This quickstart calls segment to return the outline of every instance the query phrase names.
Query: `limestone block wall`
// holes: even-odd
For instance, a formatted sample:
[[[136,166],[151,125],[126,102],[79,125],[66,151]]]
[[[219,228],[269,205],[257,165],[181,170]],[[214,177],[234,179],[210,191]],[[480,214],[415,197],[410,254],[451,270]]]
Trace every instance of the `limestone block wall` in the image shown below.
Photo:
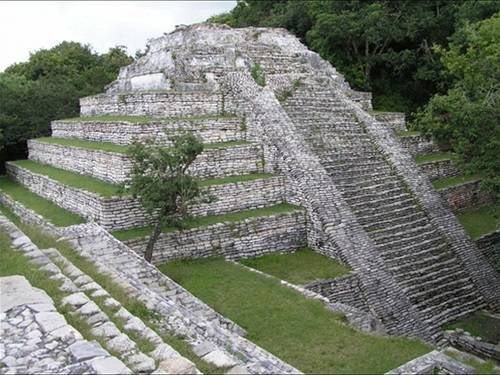
[[[462,184],[451,186],[438,191],[442,198],[447,203],[451,210],[455,212],[491,203],[494,201],[494,196],[480,189],[480,179],[475,181],[467,182]]]
[[[458,349],[478,356],[487,359],[493,359],[500,362],[500,346],[492,343],[482,341],[474,337],[468,333],[460,330],[456,331],[447,331],[445,334],[445,338],[450,345]]]
[[[349,97],[349,98],[355,102],[359,103],[364,110],[372,110],[372,93],[370,92],[366,92],[356,91],[351,89],[347,89],[346,93]]]
[[[241,140],[245,139],[244,127],[245,127],[244,119],[232,118],[213,118],[194,120],[183,119],[161,120],[153,120],[148,123],[132,123],[124,121],[86,121],[84,118],[80,121],[68,121],[60,120],[51,122],[52,136],[60,138],[74,138],[91,141],[106,142],[123,145],[131,144],[134,139],[141,140],[152,137],[156,140],[168,146],[171,144],[167,134],[171,134],[179,131],[187,131],[196,135],[205,143],[214,143]]]
[[[500,275],[500,229],[493,232],[479,237],[476,241],[478,247],[496,270]]]
[[[402,145],[405,148],[409,151],[411,155],[416,156],[414,155],[426,154],[440,151],[438,147],[432,140],[420,135],[414,135],[412,136],[406,136],[398,137],[399,141]]]
[[[305,289],[315,292],[327,298],[332,303],[340,303],[345,304],[366,312],[368,308],[360,286],[360,282],[356,273],[352,273],[335,279],[323,280],[304,285]]]
[[[45,176],[37,174],[13,164],[7,163],[7,172],[12,179],[20,183],[38,195],[52,201],[62,207],[98,223],[107,230],[129,229],[150,224],[151,220],[137,200],[129,197],[102,197],[94,193],[68,186]],[[268,178],[236,183],[209,186],[204,189],[210,201],[196,204],[190,208],[190,213],[195,216],[215,215],[244,210],[264,207],[284,202],[286,198],[285,182],[283,177],[278,176]]]
[[[406,131],[406,122],[404,113],[396,112],[373,112],[373,116],[379,121],[394,131]]]
[[[126,180],[131,167],[131,161],[126,155],[117,153],[97,150],[92,150],[69,146],[64,146],[41,142],[34,140],[28,140],[29,158],[36,161],[63,169],[92,176],[111,183],[120,183]],[[207,178],[263,172],[265,168],[261,147],[256,144],[250,144],[218,149],[206,149],[189,168],[189,172],[194,176],[202,178]]]
[[[420,170],[428,176],[431,181],[442,178],[456,176],[462,173],[454,164],[452,160],[441,160],[439,161],[435,161],[419,165]]]
[[[223,102],[220,94],[211,92],[184,92],[166,91],[164,92],[141,92],[114,94],[103,94],[81,98],[80,101],[80,112],[82,116],[105,115],[143,115],[169,117],[178,117],[208,115],[217,115],[223,112]]]
[[[238,259],[259,256],[267,253],[281,251],[293,251],[306,245],[305,214],[301,209],[290,213],[261,217],[257,217],[238,222],[227,222],[180,231],[162,233],[155,246],[153,254],[153,263],[160,263],[173,260],[201,258],[213,256],[222,256],[232,259]],[[137,253],[143,254],[149,237],[122,241]]]

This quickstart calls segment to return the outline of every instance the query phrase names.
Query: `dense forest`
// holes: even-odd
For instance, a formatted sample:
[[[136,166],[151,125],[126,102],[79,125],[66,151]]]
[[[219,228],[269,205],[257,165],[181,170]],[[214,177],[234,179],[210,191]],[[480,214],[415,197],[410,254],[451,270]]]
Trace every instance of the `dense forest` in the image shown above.
[[[49,135],[50,120],[79,116],[79,98],[85,96],[99,93],[103,91],[105,86],[116,78],[120,67],[129,64],[133,61],[132,57],[128,56],[125,48],[120,46],[112,48],[106,53],[102,54],[95,53],[90,46],[72,42],[63,42],[50,49],[43,49],[31,54],[27,62],[13,64],[0,74],[0,129],[1,143],[0,159],[3,169],[3,161],[26,157],[26,139]]]
[[[291,31],[312,49],[331,62],[346,78],[353,88],[373,92],[374,108],[378,110],[401,111],[407,113],[411,126],[433,136],[445,147],[455,150],[465,170],[483,175],[486,187],[500,192],[500,127],[499,123],[500,41],[500,1],[492,0],[419,0],[321,0],[311,1],[289,0],[240,0],[231,12],[212,17],[209,22],[224,23],[234,27],[254,26],[283,27]],[[94,53],[91,46],[72,42],[63,42],[53,48],[34,52],[27,62],[12,65],[0,74],[0,115],[1,161],[24,157],[26,139],[48,135],[50,120],[78,116],[78,98],[102,92],[106,84],[114,79],[120,67],[129,64],[133,59],[123,47],[116,47],[103,54]]]
[[[353,88],[372,92],[374,109],[405,112],[412,127],[433,136],[442,146],[456,151],[462,166],[467,172],[482,174],[487,188],[500,192],[500,13],[500,1],[494,0],[335,0],[302,1],[298,0],[240,0],[231,12],[212,17],[209,21],[236,27],[254,26],[286,28],[335,66],[346,78]]]

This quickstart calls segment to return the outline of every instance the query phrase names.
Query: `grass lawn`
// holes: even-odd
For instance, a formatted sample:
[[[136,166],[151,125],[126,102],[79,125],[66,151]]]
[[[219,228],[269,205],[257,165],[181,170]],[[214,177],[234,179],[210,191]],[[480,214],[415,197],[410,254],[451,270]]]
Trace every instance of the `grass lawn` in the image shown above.
[[[159,267],[162,271],[221,313],[234,321],[247,330],[249,339],[305,373],[383,373],[431,350],[430,347],[420,341],[401,338],[382,338],[358,332],[342,323],[344,318],[327,310],[321,302],[305,298],[294,290],[280,285],[278,281],[250,271],[239,265],[212,258],[203,260],[173,262],[164,264]]]
[[[64,146],[83,148],[85,149],[126,154],[129,147],[124,145],[119,145],[107,142],[102,142],[88,141],[76,139],[71,139],[52,137],[41,137],[34,140],[44,143],[54,144]],[[204,149],[208,150],[213,149],[221,149],[246,145],[252,144],[251,142],[240,140],[242,141],[231,141],[225,142],[204,144]]]
[[[244,259],[240,261],[244,265],[254,268],[271,275],[294,284],[306,284],[318,280],[330,279],[344,275],[348,273],[350,269],[334,260],[307,248],[288,254],[274,254],[266,255],[256,258]]]
[[[87,116],[64,119],[57,121],[64,122],[108,122],[113,123],[120,122],[124,122],[136,124],[145,124],[153,122],[168,122],[182,120],[192,121],[201,120],[211,120],[232,118],[236,118],[236,115],[226,114],[224,115],[217,115],[195,116],[180,117],[176,118],[168,117],[139,116],[115,116],[111,115],[93,116]]]
[[[120,186],[108,183],[92,177],[72,172],[29,160],[19,160],[12,163],[20,167],[25,168],[35,173],[41,174],[46,176],[63,184],[76,188],[92,192],[104,197],[118,196]]]
[[[489,205],[465,211],[457,214],[459,220],[471,237],[477,238],[483,235],[494,231],[500,228],[500,205]]]
[[[396,132],[396,135],[400,137],[408,137],[419,136],[422,134],[418,131],[400,131]]]
[[[254,217],[268,216],[276,214],[285,213],[299,209],[300,207],[286,203],[258,209],[254,209],[219,215],[196,217],[189,219],[183,222],[182,229],[189,229],[198,227],[207,226],[218,223],[227,222],[235,222]],[[122,241],[149,236],[152,230],[151,225],[146,227],[136,228],[125,230],[121,230],[112,232],[113,236]],[[178,230],[178,228],[170,227],[164,227],[162,232],[168,232]]]
[[[432,183],[434,187],[436,190],[440,190],[451,186],[462,184],[468,182],[475,181],[480,179],[478,176],[474,175],[459,175],[461,176],[456,176],[435,180]]]
[[[416,163],[419,164],[423,164],[438,161],[448,160],[452,160],[452,161],[456,159],[456,154],[455,154],[451,152],[443,152],[439,153],[435,153],[422,155],[417,155],[415,158]]]
[[[496,344],[500,342],[500,319],[496,319],[487,315],[483,312],[479,311],[473,314],[445,326],[444,329],[451,330],[457,328],[461,328],[475,336],[480,336],[486,341]]]
[[[63,227],[78,224],[84,223],[85,219],[78,215],[62,208],[52,202],[41,197],[33,193],[26,188],[15,182],[10,180],[4,176],[0,176],[0,189],[10,196],[13,199],[39,214],[54,225]]]
[[[220,369],[203,361],[193,353],[190,347],[183,339],[164,329],[158,322],[158,315],[150,310],[140,301],[132,297],[129,293],[107,276],[98,271],[95,265],[75,251],[69,243],[62,241],[42,232],[39,227],[21,222],[19,218],[0,203],[0,212],[7,217],[41,249],[48,248],[55,248],[67,259],[105,289],[110,295],[121,303],[129,312],[138,317],[161,337],[165,343],[169,344],[183,356],[194,362],[199,370],[206,374],[215,373],[221,373]],[[58,310],[64,314],[69,323],[79,331],[88,340],[96,339],[105,347],[105,343],[101,342],[101,338],[93,337],[90,333],[90,329],[85,321],[78,318],[68,310],[67,306],[60,309],[59,303],[64,295],[57,287],[57,281],[49,279],[50,274],[44,273],[28,263],[27,258],[19,256],[19,253],[8,249],[8,239],[0,230],[0,276],[17,274],[24,275],[36,287],[44,289],[55,300]]]

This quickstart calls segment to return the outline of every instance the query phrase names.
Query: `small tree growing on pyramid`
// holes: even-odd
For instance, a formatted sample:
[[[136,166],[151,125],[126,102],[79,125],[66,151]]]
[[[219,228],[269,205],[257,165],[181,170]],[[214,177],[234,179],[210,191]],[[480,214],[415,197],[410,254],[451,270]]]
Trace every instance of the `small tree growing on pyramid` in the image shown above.
[[[187,170],[194,160],[203,150],[203,145],[192,133],[182,133],[182,134],[169,137],[173,144],[170,148],[159,144],[151,138],[141,142],[135,140],[127,152],[131,156],[133,164],[128,180],[122,187],[122,193],[128,193],[139,200],[146,212],[151,216],[153,223],[153,229],[146,248],[144,257],[150,263],[152,259],[154,246],[164,227],[171,227],[182,228],[182,222],[189,217],[188,206],[202,196],[200,186],[197,179],[187,174]]]

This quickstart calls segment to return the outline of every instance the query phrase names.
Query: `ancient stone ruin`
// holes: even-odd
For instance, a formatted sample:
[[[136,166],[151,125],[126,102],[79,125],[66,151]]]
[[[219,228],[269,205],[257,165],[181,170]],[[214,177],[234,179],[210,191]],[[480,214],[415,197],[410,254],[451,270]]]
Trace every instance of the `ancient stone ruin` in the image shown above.
[[[201,24],[181,28],[149,42],[146,55],[124,69],[103,94],[80,99],[81,118],[52,122],[52,139],[29,140],[29,160],[113,183],[125,182],[132,163],[120,149],[136,138],[155,137],[169,143],[164,131],[189,130],[198,135],[207,146],[189,172],[204,179],[241,175],[255,176],[236,183],[218,184],[204,186],[216,199],[190,208],[195,216],[218,215],[279,206],[288,208],[276,214],[162,234],[155,248],[153,263],[176,259],[206,257],[217,254],[233,260],[275,252],[291,252],[306,245],[349,266],[354,271],[345,278],[306,286],[310,290],[363,316],[387,334],[414,336],[435,344],[443,339],[442,325],[482,308],[500,309],[500,281],[491,262],[464,231],[442,196],[434,190],[427,175],[453,173],[453,168],[423,170],[416,165],[409,151],[396,136],[395,131],[405,129],[404,116],[371,111],[371,94],[352,90],[336,69],[285,30],[261,28],[234,29],[221,25]],[[1,201],[13,210],[67,238],[86,256],[123,284],[148,307],[168,317],[164,324],[188,337],[203,355],[226,359],[230,367],[244,366],[251,373],[268,372],[288,373],[298,371],[244,338],[244,330],[214,311],[138,256],[144,249],[148,236],[113,238],[107,231],[123,231],[148,225],[149,218],[135,199],[116,196],[106,197],[59,182],[14,162],[7,165],[9,176],[37,194],[85,217],[89,223],[63,228],[56,227],[0,192]],[[94,146],[98,142],[116,145],[112,150]],[[223,349],[229,344],[237,357]],[[125,116],[136,116],[137,124]],[[413,147],[434,147],[414,143]],[[58,258],[53,251],[46,256]]]

